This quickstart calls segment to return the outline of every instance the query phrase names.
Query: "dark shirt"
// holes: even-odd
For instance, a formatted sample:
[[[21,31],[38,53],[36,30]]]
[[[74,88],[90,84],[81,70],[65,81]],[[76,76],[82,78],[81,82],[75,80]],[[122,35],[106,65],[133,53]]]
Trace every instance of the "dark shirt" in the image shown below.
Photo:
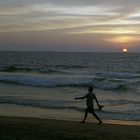
[[[87,107],[89,107],[93,108],[94,102],[93,101],[96,97],[94,93],[88,93],[83,97],[87,99],[86,100]]]

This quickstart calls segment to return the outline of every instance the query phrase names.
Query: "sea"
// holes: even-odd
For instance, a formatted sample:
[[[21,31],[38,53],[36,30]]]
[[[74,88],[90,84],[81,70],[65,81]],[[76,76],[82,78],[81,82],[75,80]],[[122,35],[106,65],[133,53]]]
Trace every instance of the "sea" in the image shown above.
[[[95,110],[97,115],[103,120],[130,121],[140,123],[140,53],[110,53],[76,52],[14,52],[0,51],[0,116],[12,116],[45,118],[54,119],[67,120],[80,121],[83,119],[86,106],[86,100],[74,100],[75,97],[80,97],[85,95],[88,91],[89,86],[94,86],[94,92],[100,104],[104,106],[103,110],[98,110],[98,107],[94,101]],[[87,120],[88,121],[97,121],[90,113]]]

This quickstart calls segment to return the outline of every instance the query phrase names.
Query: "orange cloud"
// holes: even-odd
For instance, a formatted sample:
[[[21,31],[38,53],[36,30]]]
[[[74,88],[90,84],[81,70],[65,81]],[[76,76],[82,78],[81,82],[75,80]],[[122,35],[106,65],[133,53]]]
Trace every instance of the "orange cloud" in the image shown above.
[[[138,41],[140,41],[140,39],[136,37],[126,36],[122,36],[118,37],[115,37],[107,39],[104,40],[110,42],[115,43],[128,43]]]

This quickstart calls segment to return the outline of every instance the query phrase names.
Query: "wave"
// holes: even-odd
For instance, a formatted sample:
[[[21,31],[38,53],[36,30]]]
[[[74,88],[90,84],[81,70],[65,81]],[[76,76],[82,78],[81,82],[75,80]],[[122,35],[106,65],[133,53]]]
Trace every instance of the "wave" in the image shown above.
[[[104,78],[112,78],[125,79],[131,79],[140,78],[140,75],[136,74],[122,73],[96,73],[97,76]]]
[[[10,104],[23,106],[36,107],[40,108],[55,109],[63,109],[72,110],[80,112],[83,112],[85,109],[85,107],[74,106],[74,101],[58,100],[53,100],[37,99],[31,99],[23,97],[15,96],[0,96],[0,104],[7,104],[12,105]],[[98,109],[94,109],[99,113],[100,113],[101,118],[107,119],[128,120],[140,120],[140,114],[138,110],[131,112],[126,111],[128,110],[122,111],[124,110],[107,110],[105,109],[106,105],[104,108],[104,109],[99,111]]]
[[[67,69],[79,68],[79,69],[87,67],[83,65],[64,65],[58,64],[56,65],[47,65],[50,67],[62,68]]]
[[[0,103],[7,104],[12,104],[28,106],[37,107],[45,108],[60,109],[65,109],[65,108],[74,110],[81,111],[85,110],[85,108],[76,106],[70,106],[72,105],[76,102],[72,101],[64,100],[56,100],[40,99],[31,99],[23,97],[17,96],[0,96]],[[111,100],[113,101],[105,101],[108,102],[112,103],[109,105],[105,105],[105,107],[112,106],[117,106],[127,104],[131,104],[135,106],[135,105],[139,105],[140,102],[139,101],[135,101],[121,100],[115,101]],[[119,112],[116,109],[115,112],[113,111],[111,111],[111,113],[115,113],[116,112],[117,114],[117,112],[126,113],[120,110],[119,111]],[[109,111],[102,110],[102,112],[105,112],[110,113]],[[99,109],[95,110],[98,111],[98,110]]]
[[[23,71],[27,72],[32,71],[37,69],[29,68],[30,67],[25,67],[13,66],[8,66],[6,67],[1,68],[1,71],[4,72],[12,72]]]
[[[65,71],[56,69],[54,68],[45,67],[43,68],[36,67],[26,66],[17,66],[11,65],[13,66],[7,66],[3,67],[5,66],[2,67],[1,65],[0,70],[2,72],[14,72],[12,73],[17,72],[31,72],[46,73],[67,73]]]
[[[105,105],[109,107],[112,106],[116,106],[125,105],[129,104],[138,105],[140,104],[140,101],[131,100],[125,99],[126,100],[122,99],[118,99],[120,100],[117,99],[115,100],[109,100],[101,101],[103,104],[107,104]]]
[[[88,86],[93,86],[100,89],[111,90],[123,89],[122,88],[122,87],[126,86],[118,83],[109,82],[99,81],[91,77],[74,77],[70,76],[60,77],[41,77],[33,75],[13,74],[0,74],[0,80],[1,82],[10,83],[18,84],[23,85],[39,87],[65,87],[67,86],[72,87],[77,86],[81,87]]]
[[[140,86],[140,80],[137,80],[132,83],[130,84],[136,86]]]
[[[43,99],[45,100],[41,99],[40,100],[38,99],[27,99],[19,97],[7,96],[1,96],[0,99],[0,103],[3,104],[12,104],[25,106],[29,106],[42,108],[57,109],[69,109],[78,111],[82,111],[85,109],[83,108],[78,107],[74,106],[72,106],[70,105],[74,103],[72,101],[68,101],[60,100],[59,101],[53,100],[47,100]]]
[[[51,73],[55,72],[62,73],[66,73],[65,69],[81,68],[84,68],[84,66],[78,65],[50,65],[40,66],[36,66],[20,65],[11,65],[9,66],[0,66],[0,71],[3,72],[32,72],[47,73]]]
[[[42,68],[38,70],[38,72],[43,73],[68,73],[66,71],[62,70],[60,70],[52,68]]]

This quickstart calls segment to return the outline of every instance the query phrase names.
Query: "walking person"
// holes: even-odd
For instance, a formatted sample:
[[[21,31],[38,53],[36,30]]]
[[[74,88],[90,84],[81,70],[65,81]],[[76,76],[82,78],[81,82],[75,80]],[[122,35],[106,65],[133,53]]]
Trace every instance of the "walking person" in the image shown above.
[[[94,100],[95,100],[99,108],[100,111],[103,107],[102,105],[99,105],[99,103],[96,97],[95,93],[93,93],[93,87],[90,86],[88,90],[88,92],[85,96],[81,97],[74,98],[76,99],[74,100],[81,99],[86,99],[86,101],[87,107],[85,111],[85,115],[83,121],[80,123],[85,123],[85,121],[87,117],[88,113],[92,113],[99,122],[100,125],[102,122],[98,116],[96,114],[94,108]]]

